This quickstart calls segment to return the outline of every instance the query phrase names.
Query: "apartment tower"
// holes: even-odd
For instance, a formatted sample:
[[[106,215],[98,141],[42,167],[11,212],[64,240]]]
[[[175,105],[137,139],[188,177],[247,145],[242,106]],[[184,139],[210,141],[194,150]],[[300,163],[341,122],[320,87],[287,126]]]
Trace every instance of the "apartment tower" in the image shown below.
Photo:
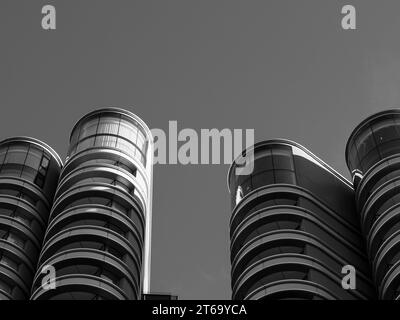
[[[62,166],[61,160],[55,151],[46,144],[36,139],[25,137],[17,137],[4,140],[0,142],[0,300],[24,300],[29,299],[33,280],[47,224],[55,190]]]
[[[355,196],[363,233],[366,239],[368,255],[372,268],[373,276],[379,295],[379,299],[400,299],[400,110],[387,110],[373,115],[361,122],[351,134],[346,147],[346,158],[348,167],[352,175],[356,192]]]
[[[142,120],[129,111],[115,108],[106,108],[91,112],[80,119],[72,129],[66,161],[61,173],[55,195],[33,286],[31,299],[45,299],[105,300],[113,299],[124,300],[140,299],[143,292],[147,293],[149,289],[152,188],[152,157],[153,153],[151,132]],[[56,269],[56,289],[46,291],[41,284],[46,273],[41,272],[49,265]]]
[[[248,164],[254,164],[254,169],[250,173],[236,161],[230,167],[228,175],[228,186],[231,197],[232,214],[230,221],[232,298],[236,300],[293,299],[336,300],[371,299],[375,297],[375,291],[371,280],[370,271],[355,205],[354,191],[351,183],[303,146],[287,140],[270,140],[255,144],[253,148],[244,151],[242,155]],[[356,269],[356,288],[347,290],[342,285],[343,274],[342,268],[350,265]]]

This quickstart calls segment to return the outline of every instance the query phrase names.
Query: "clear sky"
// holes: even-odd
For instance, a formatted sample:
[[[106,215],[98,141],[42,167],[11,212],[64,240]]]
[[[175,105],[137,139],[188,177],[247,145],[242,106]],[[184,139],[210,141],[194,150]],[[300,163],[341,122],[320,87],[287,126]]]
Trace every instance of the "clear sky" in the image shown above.
[[[139,0],[57,0],[0,0],[0,138],[18,135],[29,135],[47,142],[64,158],[72,125],[85,113],[97,107],[112,106],[133,106],[130,110],[137,114],[152,128],[168,129],[168,121],[177,120],[179,128],[244,128],[255,128],[256,139],[288,138],[304,145],[347,177],[344,156],[345,143],[354,126],[371,113],[400,105],[400,0],[350,0],[346,1],[316,0]],[[152,246],[152,291],[176,293],[182,299],[230,299],[230,273],[228,223],[231,211],[226,183],[227,165],[201,166],[159,165],[154,168],[153,239]],[[46,4],[54,4],[57,11],[57,31],[44,31],[41,27],[41,7]],[[357,11],[357,30],[345,31],[341,29],[341,9],[344,4],[353,4]]]

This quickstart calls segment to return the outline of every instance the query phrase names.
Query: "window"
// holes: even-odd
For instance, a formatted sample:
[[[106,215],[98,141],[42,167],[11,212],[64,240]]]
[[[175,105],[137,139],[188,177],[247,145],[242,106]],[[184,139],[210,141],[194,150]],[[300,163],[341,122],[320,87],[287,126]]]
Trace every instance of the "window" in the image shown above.
[[[114,148],[116,145],[117,137],[113,136],[104,135],[100,135],[96,137],[95,144],[96,147],[109,147]]]
[[[42,173],[38,172],[34,181],[34,182],[38,187],[42,188],[44,185],[44,175]]]
[[[5,162],[5,163],[20,164],[24,164],[27,153],[27,147],[19,145],[13,145],[9,147],[6,157]]]
[[[77,140],[81,140],[87,137],[92,136],[96,134],[99,121],[99,118],[97,117],[92,119],[91,119],[84,123],[80,128],[79,139]],[[72,143],[76,142],[72,140],[71,143]]]
[[[102,116],[100,119],[99,125],[98,127],[97,134],[112,134],[117,135],[119,130],[119,125],[120,119],[115,117],[109,116]]]
[[[292,155],[290,147],[278,146],[280,147],[274,147],[274,149],[272,149],[273,159],[273,165],[275,170],[280,169],[294,170]]]
[[[25,165],[26,166],[31,168],[35,170],[37,170],[39,167],[42,156],[42,152],[36,148],[32,146],[31,146],[29,150],[29,152],[26,158]]]
[[[76,153],[77,153],[86,149],[93,147],[94,143],[95,137],[89,137],[91,138],[87,138],[79,142],[76,148]]]
[[[0,164],[3,164],[7,153],[8,147],[2,147],[0,150]]]
[[[122,118],[120,125],[119,135],[134,143],[136,144],[138,135],[138,131],[137,127],[133,126],[130,122],[123,119]]]
[[[293,171],[285,170],[277,170],[273,173],[275,173],[275,183],[296,184],[295,178],[295,174]]]
[[[253,190],[267,185],[273,184],[275,183],[274,176],[274,172],[271,170],[267,171],[259,172],[255,173],[252,177],[252,180]]]
[[[1,280],[0,281],[0,289],[5,291],[6,292],[10,294],[12,293],[12,289],[14,289],[9,284]]]
[[[10,267],[15,270],[18,270],[18,266],[20,265],[13,260],[8,257],[3,255],[4,256],[0,257],[0,263],[1,263]]]
[[[8,235],[7,241],[8,241],[15,244],[20,247],[23,248],[24,248],[25,244],[25,241],[19,237],[14,234],[10,233]]]
[[[45,154],[44,154],[42,159],[41,166],[42,168],[47,169],[49,164],[50,158]]]

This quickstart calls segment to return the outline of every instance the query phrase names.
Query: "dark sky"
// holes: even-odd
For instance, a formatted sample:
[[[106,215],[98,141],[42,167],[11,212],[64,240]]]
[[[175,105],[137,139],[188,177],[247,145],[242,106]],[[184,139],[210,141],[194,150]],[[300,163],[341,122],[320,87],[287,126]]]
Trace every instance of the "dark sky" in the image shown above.
[[[79,0],[58,1],[24,0],[0,0],[0,103],[2,114],[0,121],[0,138],[17,135],[29,135],[48,142],[64,159],[72,126],[82,115],[96,107],[113,106],[127,107],[142,118],[152,128],[168,128],[168,120],[177,120],[179,128],[255,128],[256,140],[275,138],[289,138],[304,145],[343,174],[348,175],[344,159],[344,146],[353,127],[372,112],[400,105],[400,18],[400,1],[368,0],[333,1],[329,0],[257,0],[140,0]],[[229,197],[226,185],[227,165],[201,166],[162,165],[154,168],[153,240],[152,245],[152,291],[176,293],[182,299],[200,298],[221,299],[230,298],[230,275],[228,226],[230,214]],[[46,4],[54,4],[57,10],[57,31],[41,30],[41,7]],[[351,3],[357,10],[357,30],[345,31],[341,29],[341,6]]]

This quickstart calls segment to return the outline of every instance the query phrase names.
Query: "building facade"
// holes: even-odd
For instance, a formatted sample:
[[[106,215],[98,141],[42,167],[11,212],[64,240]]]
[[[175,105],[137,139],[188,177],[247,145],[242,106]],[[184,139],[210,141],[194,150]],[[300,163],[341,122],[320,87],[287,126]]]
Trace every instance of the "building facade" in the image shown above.
[[[153,152],[151,132],[141,119],[132,113],[122,109],[106,108],[91,112],[78,121],[72,130],[67,158],[59,180],[39,260],[38,268],[34,281],[31,299],[60,299],[93,300],[112,299],[125,300],[140,299],[142,292],[148,292],[150,277],[150,247],[151,225],[152,183],[152,160]],[[44,275],[42,271],[48,264],[56,269],[56,289],[46,290],[41,286]]]
[[[58,180],[62,166],[61,160],[54,150],[44,143],[36,139],[25,137],[5,139],[0,142],[0,300],[22,300],[29,299],[33,280],[44,235]]]
[[[235,161],[228,171],[228,186],[231,196],[232,215],[230,221],[232,298],[236,300],[249,299],[259,300],[266,299],[373,299],[375,294],[355,206],[354,191],[350,182],[301,145],[287,140],[272,140],[258,143],[251,149],[243,153],[244,158],[254,163],[254,169],[251,174],[241,174],[241,168]],[[342,268],[347,265],[352,265],[357,271],[357,286],[355,290],[345,290],[342,286]]]
[[[360,123],[351,134],[346,147],[346,159],[348,167],[351,172],[356,190],[355,196],[358,210],[361,221],[361,227],[366,240],[369,259],[372,266],[373,275],[379,294],[379,299],[400,299],[400,110],[389,110],[372,115]]]

